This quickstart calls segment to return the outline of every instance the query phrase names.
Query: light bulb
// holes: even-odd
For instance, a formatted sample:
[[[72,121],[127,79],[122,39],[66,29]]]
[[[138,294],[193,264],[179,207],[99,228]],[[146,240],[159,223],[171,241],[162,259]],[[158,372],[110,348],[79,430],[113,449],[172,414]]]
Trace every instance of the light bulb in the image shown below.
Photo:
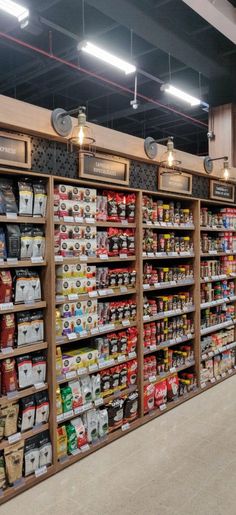
[[[223,176],[226,181],[229,179],[229,165],[228,160],[225,160],[224,163],[224,167]]]
[[[84,141],[84,130],[82,125],[79,130],[78,139],[80,146],[82,146]]]
[[[171,150],[168,151],[168,155],[167,162],[168,160],[168,164],[171,168],[173,165],[174,158],[173,154],[173,151]]]

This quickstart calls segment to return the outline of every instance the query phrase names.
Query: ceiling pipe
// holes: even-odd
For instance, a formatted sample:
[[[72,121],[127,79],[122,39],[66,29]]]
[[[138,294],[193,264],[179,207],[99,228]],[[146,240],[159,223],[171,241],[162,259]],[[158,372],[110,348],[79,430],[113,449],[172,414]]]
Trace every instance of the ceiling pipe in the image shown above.
[[[133,95],[133,91],[129,88],[97,74],[93,72],[79,66],[55,55],[21,40],[10,35],[0,32],[0,38],[10,41],[20,46],[31,50],[47,58],[55,61],[73,69],[88,75],[89,76],[130,94]],[[196,124],[208,129],[208,124],[186,114],[162,103],[152,98],[146,96],[138,92],[137,96],[141,99],[154,105],[165,110],[171,111],[179,116],[188,120]]]

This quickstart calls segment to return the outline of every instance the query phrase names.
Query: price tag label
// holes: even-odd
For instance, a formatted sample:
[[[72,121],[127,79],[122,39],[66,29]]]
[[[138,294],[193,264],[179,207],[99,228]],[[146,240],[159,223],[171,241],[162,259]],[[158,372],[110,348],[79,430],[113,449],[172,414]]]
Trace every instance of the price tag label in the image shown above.
[[[78,406],[80,407],[76,407],[74,410],[74,414],[77,415],[78,415],[84,412],[84,406]]]
[[[128,220],[121,220],[122,225],[127,225],[128,224]]]
[[[160,411],[164,411],[167,407],[166,404],[163,404],[159,406]]]
[[[152,344],[151,346],[150,344],[150,349],[151,351],[155,351],[157,349],[157,345],[156,344]]]
[[[233,371],[232,369],[229,369],[228,372],[229,375],[231,375]]]
[[[45,383],[43,382],[39,382],[34,384],[34,388],[37,390],[39,390],[45,387]]]
[[[103,398],[97,398],[96,400],[95,398],[94,404],[97,408],[98,407],[104,404],[104,402]]]
[[[93,224],[95,223],[95,219],[91,217],[87,217],[89,218],[85,218],[86,223]]]
[[[128,256],[126,255],[128,254],[120,253],[119,257],[122,259],[127,259]]]
[[[69,410],[69,411],[64,413],[64,420],[71,418],[74,414],[74,410]]]
[[[211,357],[214,355],[214,352],[210,351],[212,352],[209,352],[208,356]]]
[[[97,297],[98,295],[98,291],[92,291],[88,293],[89,297],[94,298],[92,297]]]
[[[79,259],[81,260],[79,261],[87,261],[88,260],[88,256],[86,255],[81,255]]]
[[[81,453],[80,449],[77,448],[77,449],[71,451],[71,453],[74,457],[75,456]]]
[[[1,353],[5,355],[10,354],[12,353],[14,349],[10,347],[5,347],[7,348],[2,348],[1,351]]]
[[[87,368],[83,367],[79,368],[77,371],[77,375],[80,376],[88,373],[88,372]]]
[[[78,294],[68,294],[68,300],[71,301],[78,300]]]
[[[149,382],[151,382],[149,383],[156,382],[157,378],[157,377],[153,375],[154,376],[150,376],[149,378]]]
[[[83,223],[84,221],[83,217],[79,217],[77,215],[74,219],[76,223]]]
[[[11,444],[18,442],[20,439],[21,441],[21,433],[19,432],[17,433],[16,433],[8,437],[8,443]]]
[[[88,336],[88,332],[85,330],[84,330],[80,332],[79,335],[81,338]]]
[[[175,373],[176,371],[176,367],[171,367],[170,369],[170,373]]]
[[[143,321],[149,321],[150,319],[150,315],[144,315],[143,317]]]
[[[145,290],[150,289],[150,284],[143,284],[143,289]]]
[[[86,444],[80,447],[81,452],[85,452],[89,450],[90,450],[90,448],[89,444]]]
[[[55,262],[58,263],[62,263],[63,261],[63,256],[59,255],[56,255],[55,258]]]
[[[207,252],[211,255],[219,254],[218,253],[218,252],[214,250],[210,250]]]
[[[8,392],[7,394],[7,398],[10,399],[14,399],[18,398],[18,391],[16,390],[12,392]]]
[[[206,358],[208,357],[207,354],[203,354],[202,356],[202,360],[208,359]]]
[[[65,374],[66,375],[66,379],[70,380],[71,379],[75,378],[77,374],[76,375],[76,371],[70,371]]]
[[[106,254],[102,254],[99,256],[101,260],[107,260],[108,259],[108,255]]]
[[[130,326],[130,320],[122,320],[122,325],[125,327]]]
[[[47,468],[45,464],[44,466],[39,468],[35,470],[35,477],[37,477],[37,478],[47,473]]]
[[[70,333],[67,335],[68,340],[78,339],[76,338],[78,337],[77,334],[74,332]]]
[[[42,263],[43,262],[43,258],[41,257],[31,257],[31,262],[34,263]]]
[[[226,373],[224,371],[222,374],[222,378],[225,378],[226,377]]]
[[[126,293],[128,290],[129,289],[125,286],[121,286],[120,288],[120,292],[122,293]]]
[[[213,378],[212,377],[210,381],[213,385],[216,381],[216,378],[214,377]]]
[[[202,389],[206,387],[206,383],[204,381],[202,384],[201,382],[201,387]]]
[[[7,211],[6,216],[8,219],[13,219],[17,218],[17,213],[9,212],[8,213]]]
[[[13,309],[13,303],[11,302],[7,302],[9,303],[4,303],[0,304],[0,310],[2,311],[6,310]]]
[[[121,426],[122,431],[126,431],[130,428],[130,424],[128,423],[124,424]]]
[[[147,256],[150,257],[154,257],[154,252],[147,252]]]
[[[137,357],[137,355],[135,351],[131,352],[130,351],[128,355],[130,359],[133,359]]]
[[[124,355],[120,355],[122,356],[118,356],[117,361],[120,363],[126,361],[126,356]]]
[[[74,217],[72,216],[64,216],[63,219],[64,222],[67,223],[74,222]]]
[[[99,329],[97,328],[92,328],[90,332],[91,332],[92,335],[95,335],[99,333]]]
[[[94,372],[98,370],[98,365],[96,364],[91,364],[93,365],[89,365],[89,372]]]

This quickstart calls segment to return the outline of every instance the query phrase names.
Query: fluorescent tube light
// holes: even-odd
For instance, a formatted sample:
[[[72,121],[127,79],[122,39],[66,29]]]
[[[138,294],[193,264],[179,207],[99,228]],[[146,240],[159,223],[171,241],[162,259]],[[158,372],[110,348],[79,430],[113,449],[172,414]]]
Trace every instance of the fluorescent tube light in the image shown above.
[[[25,19],[29,16],[29,10],[23,6],[11,0],[0,0],[0,9],[13,16],[17,17],[19,22],[23,21]]]
[[[78,49],[83,51],[119,69],[123,71],[127,74],[133,73],[136,71],[136,67],[134,65],[127,62],[99,47],[90,42],[85,41],[80,44],[79,43]]]
[[[201,100],[196,98],[181,90],[169,84],[164,84],[161,86],[161,90],[165,91],[165,92],[170,94],[188,103],[193,107],[194,106],[198,106],[202,104]]]

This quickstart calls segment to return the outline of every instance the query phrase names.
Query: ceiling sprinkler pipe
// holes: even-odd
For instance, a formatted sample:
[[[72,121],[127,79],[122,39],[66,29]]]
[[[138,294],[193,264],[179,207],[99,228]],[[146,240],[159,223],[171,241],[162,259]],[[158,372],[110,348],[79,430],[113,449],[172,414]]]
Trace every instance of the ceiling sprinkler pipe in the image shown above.
[[[15,37],[4,33],[0,31],[0,38],[10,41],[20,46],[24,47],[37,53],[51,60],[55,61],[73,69],[81,72],[87,75],[125,92],[129,93],[133,95],[133,91],[129,88],[101,76],[93,72],[83,68],[60,57],[49,53],[44,50],[34,46]],[[186,114],[173,108],[161,103],[154,99],[146,96],[140,93],[137,93],[137,97],[159,107],[174,113],[181,117],[186,119],[196,124],[208,129],[208,124]]]

